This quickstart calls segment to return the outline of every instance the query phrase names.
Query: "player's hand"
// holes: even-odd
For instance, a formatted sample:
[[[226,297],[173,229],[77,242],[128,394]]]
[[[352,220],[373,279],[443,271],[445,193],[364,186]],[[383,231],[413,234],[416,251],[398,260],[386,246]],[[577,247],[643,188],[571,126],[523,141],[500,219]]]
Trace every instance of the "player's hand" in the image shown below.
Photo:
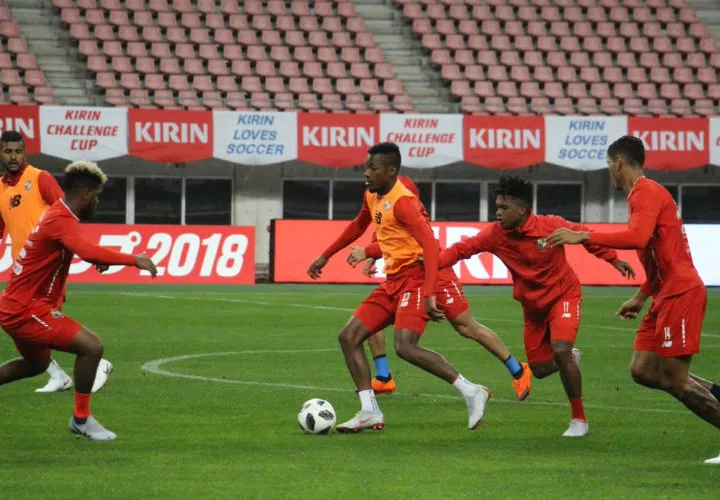
[[[352,252],[348,255],[347,260],[348,264],[354,267],[361,262],[365,261],[368,257],[366,255],[364,247],[356,246],[351,246]]]
[[[378,272],[376,268],[375,265],[376,260],[374,259],[368,259],[365,264],[363,268],[362,273],[368,277],[371,277]]]
[[[627,262],[623,260],[618,259],[612,264],[622,275],[628,279],[635,279],[636,274],[632,266]]]
[[[577,232],[567,228],[559,228],[548,237],[547,238],[547,242],[550,247],[557,247],[566,244],[580,244],[586,242],[589,238],[589,233],[585,232]]]
[[[110,266],[105,264],[96,264],[95,267],[97,271],[101,274],[105,272],[109,269]]]
[[[321,276],[322,272],[322,268],[327,264],[328,260],[325,256],[320,256],[308,267],[307,274],[313,279],[317,279]]]
[[[426,312],[432,321],[440,321],[445,319],[445,314],[437,307],[436,300],[434,296],[429,296],[425,298]]]
[[[157,269],[154,263],[146,253],[142,253],[135,256],[135,267],[149,272],[153,278],[157,276]]]
[[[644,300],[641,299],[635,296],[623,303],[619,309],[615,314],[622,319],[635,319],[640,312],[644,304]]]

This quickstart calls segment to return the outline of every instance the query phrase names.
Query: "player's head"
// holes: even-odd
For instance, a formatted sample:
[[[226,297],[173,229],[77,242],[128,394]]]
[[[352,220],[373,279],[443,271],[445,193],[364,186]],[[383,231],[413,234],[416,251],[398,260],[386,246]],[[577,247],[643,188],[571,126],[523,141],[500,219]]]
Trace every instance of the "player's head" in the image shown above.
[[[369,155],[364,165],[364,171],[366,179],[366,184],[369,191],[383,193],[390,189],[396,180],[401,164],[401,154],[399,148],[396,144],[387,142],[377,144],[368,150]]]
[[[515,229],[521,227],[532,210],[533,202],[533,187],[530,182],[517,176],[502,176],[499,180],[495,190],[496,202],[496,218],[504,229]]]
[[[94,163],[86,161],[77,161],[72,163],[65,169],[63,185],[66,199],[71,208],[80,219],[87,219],[91,217],[98,203],[98,198],[107,180],[106,176],[98,166]]]
[[[625,189],[628,185],[632,186],[632,182],[642,171],[645,159],[645,149],[642,140],[633,136],[624,136],[614,142],[608,147],[607,154],[607,161],[611,177],[616,188],[620,190]]]
[[[18,131],[9,130],[3,132],[0,138],[0,161],[7,172],[11,173],[15,173],[21,170],[25,162],[25,146],[23,137]]]

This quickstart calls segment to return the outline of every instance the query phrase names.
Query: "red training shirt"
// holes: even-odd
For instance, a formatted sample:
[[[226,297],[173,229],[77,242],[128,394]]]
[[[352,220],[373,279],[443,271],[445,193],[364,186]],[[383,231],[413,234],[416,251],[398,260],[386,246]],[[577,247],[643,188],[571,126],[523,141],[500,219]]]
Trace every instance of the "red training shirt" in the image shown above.
[[[475,236],[456,243],[440,253],[440,269],[450,267],[459,261],[482,252],[490,252],[500,258],[510,271],[513,279],[513,297],[520,302],[524,308],[541,311],[547,310],[559,300],[575,296],[581,296],[581,289],[579,280],[566,259],[564,247],[550,248],[545,239],[558,228],[565,227],[578,231],[587,231],[584,226],[570,222],[558,216],[530,215],[524,225],[519,230],[505,230],[499,223],[495,223]],[[611,263],[617,260],[617,253],[613,250],[603,248],[599,246],[589,245],[585,248],[595,256]]]
[[[630,215],[629,228],[625,231],[614,233],[590,233],[589,243],[619,249],[636,249],[645,271],[647,278],[641,289],[646,294],[655,297],[667,297],[677,295],[699,286],[705,286],[693,264],[688,242],[678,208],[672,196],[661,184],[642,176],[635,183],[628,197]]]
[[[79,220],[62,199],[51,206],[46,212],[27,240],[17,261],[13,266],[13,273],[7,286],[0,296],[0,311],[11,314],[24,312],[31,303],[42,303],[53,309],[64,298],[66,280],[71,262],[75,253],[85,261],[95,264],[118,265],[135,265],[135,256],[118,252],[89,243],[80,236]]]

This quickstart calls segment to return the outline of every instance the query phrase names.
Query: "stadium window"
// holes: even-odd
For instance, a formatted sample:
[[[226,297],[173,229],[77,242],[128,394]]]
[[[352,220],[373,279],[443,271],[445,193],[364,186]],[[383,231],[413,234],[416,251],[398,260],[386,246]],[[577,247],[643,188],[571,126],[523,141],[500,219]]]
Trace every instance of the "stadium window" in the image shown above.
[[[432,182],[418,182],[416,184],[420,193],[420,199],[426,209],[428,213],[432,215]]]
[[[127,179],[123,177],[110,177],[104,187],[95,213],[92,218],[92,222],[101,223],[126,223],[126,205]]]
[[[188,178],[185,185],[186,207],[185,224],[210,225],[230,225],[232,208],[232,181],[228,179],[210,179]]]
[[[679,205],[679,187],[676,185],[663,185],[670,193],[675,201],[675,203]]]
[[[135,181],[135,222],[149,224],[181,224],[182,200],[182,178],[147,178],[137,177]]]
[[[480,207],[480,183],[442,182],[437,182],[435,188],[435,221],[479,221]]]
[[[364,181],[333,181],[332,194],[333,205],[332,208],[332,220],[351,220],[356,217],[362,205],[366,186]]]
[[[487,205],[488,221],[492,221],[496,220],[496,198],[495,191],[497,188],[498,184],[493,182],[488,184],[488,192]]]
[[[582,216],[582,184],[551,184],[537,183],[536,188],[535,200],[536,206],[536,213],[540,215],[557,215],[574,222],[581,222]]]
[[[283,218],[288,219],[328,219],[330,187],[329,181],[323,180],[297,180],[291,179],[283,181]]]
[[[693,186],[683,185],[681,190],[682,202],[682,216],[685,223],[703,224],[704,223],[716,223],[720,222],[720,205],[717,201],[720,197],[720,185],[715,185]]]

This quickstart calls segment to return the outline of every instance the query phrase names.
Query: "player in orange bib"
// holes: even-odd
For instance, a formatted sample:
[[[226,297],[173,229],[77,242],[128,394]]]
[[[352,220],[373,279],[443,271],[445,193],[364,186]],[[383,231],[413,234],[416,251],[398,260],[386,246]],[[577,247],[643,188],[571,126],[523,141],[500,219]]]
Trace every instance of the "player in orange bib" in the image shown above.
[[[437,304],[435,298],[438,282],[438,259],[439,247],[431,228],[423,204],[397,178],[402,156],[397,145],[383,142],[371,148],[365,166],[367,190],[362,208],[356,219],[359,232],[351,241],[360,236],[371,223],[375,223],[377,239],[385,262],[386,281],[373,291],[355,312],[339,335],[339,340],[348,367],[357,389],[362,409],[350,420],[337,426],[339,432],[354,432],[384,428],[384,415],[379,409],[371,383],[371,373],[362,343],[373,334],[394,323],[395,331],[395,349],[399,357],[453,385],[466,400],[469,414],[468,428],[474,429],[481,423],[490,394],[489,388],[468,381],[440,355],[418,345],[428,320],[440,321],[447,315],[452,318],[460,312],[454,303]],[[328,255],[322,255],[309,266],[308,273],[312,278],[317,278],[328,261]]]
[[[4,169],[0,184],[0,237],[6,229],[11,239],[11,248],[13,263],[17,260],[19,254],[31,232],[47,209],[63,196],[63,191],[54,177],[47,172],[27,164],[25,160],[26,154],[24,140],[21,134],[15,131],[5,131],[0,138],[0,160]],[[36,392],[56,392],[70,389],[73,385],[72,379],[53,358],[46,370],[51,378],[45,386],[36,390]],[[96,392],[106,385],[114,366],[104,358],[98,366],[92,392]]]

